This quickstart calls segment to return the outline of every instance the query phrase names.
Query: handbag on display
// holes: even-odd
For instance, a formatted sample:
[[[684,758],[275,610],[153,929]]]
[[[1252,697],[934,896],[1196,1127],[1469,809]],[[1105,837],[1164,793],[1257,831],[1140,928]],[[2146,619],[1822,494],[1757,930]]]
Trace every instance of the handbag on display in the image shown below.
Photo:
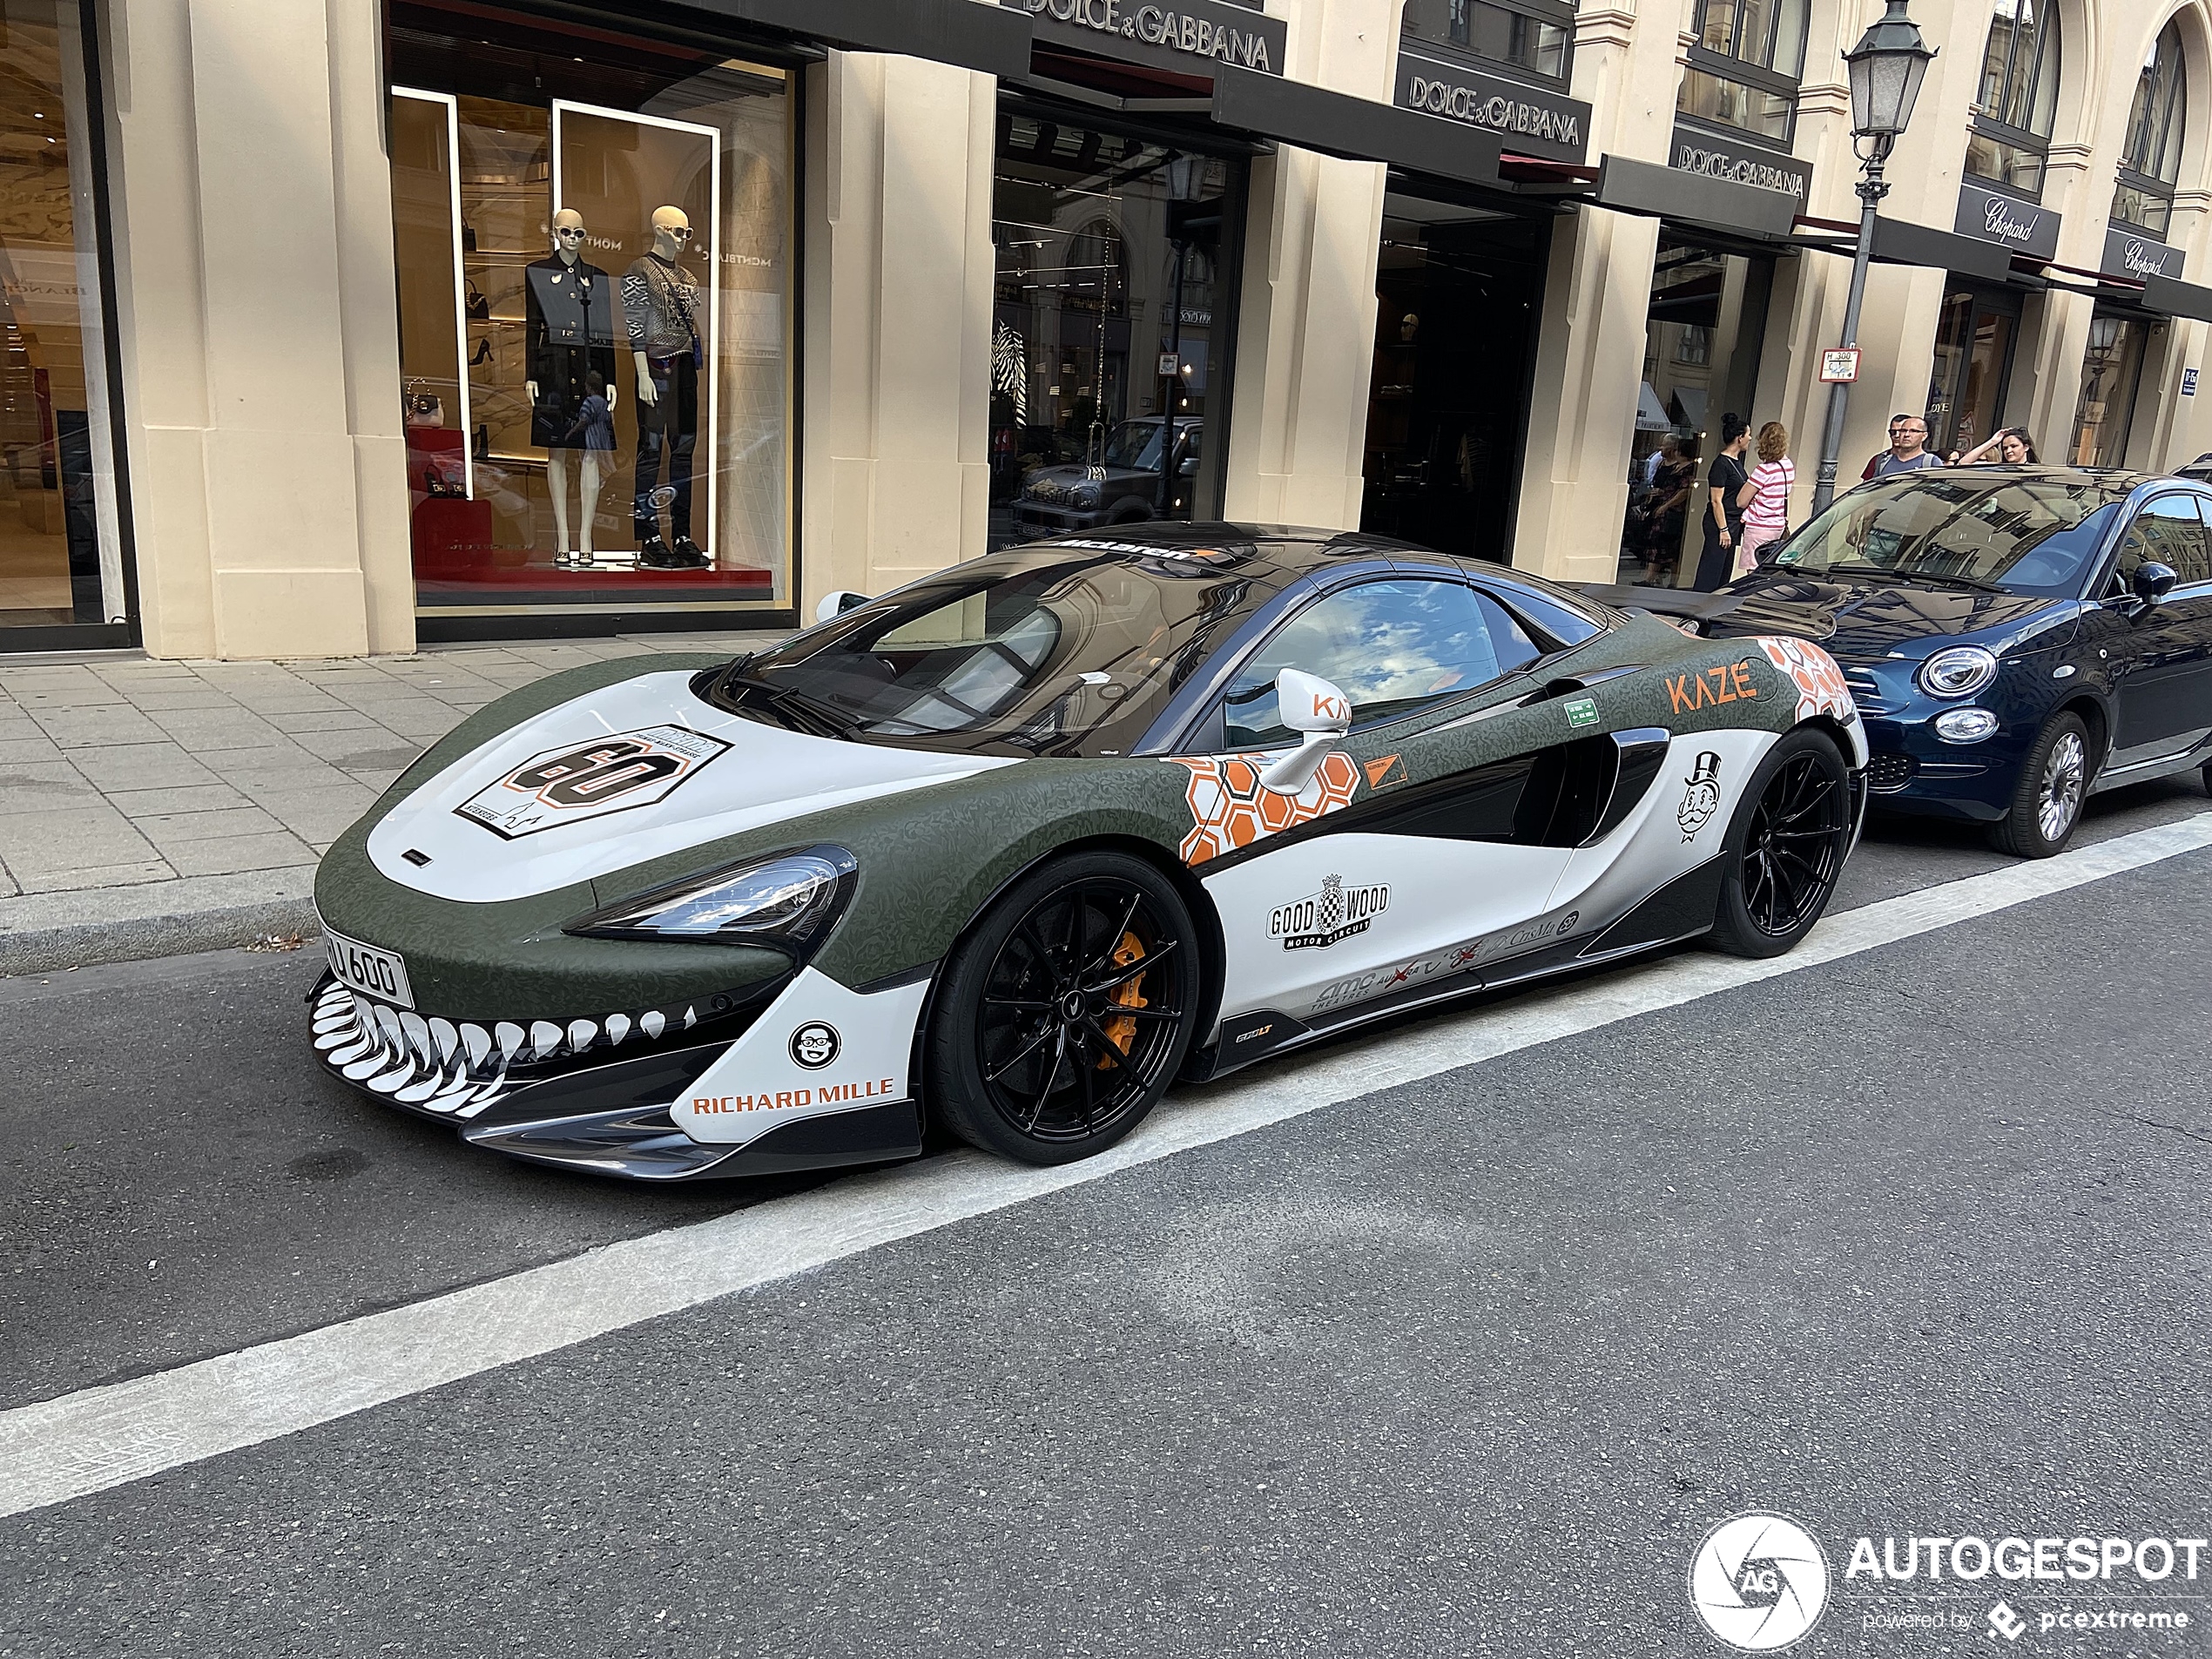
[[[411,427],[442,427],[444,423],[443,401],[437,395],[427,392],[414,392],[406,395],[403,400],[405,425]]]
[[[465,315],[470,320],[489,320],[490,314],[489,299],[481,292],[473,278],[467,280],[464,304]]]

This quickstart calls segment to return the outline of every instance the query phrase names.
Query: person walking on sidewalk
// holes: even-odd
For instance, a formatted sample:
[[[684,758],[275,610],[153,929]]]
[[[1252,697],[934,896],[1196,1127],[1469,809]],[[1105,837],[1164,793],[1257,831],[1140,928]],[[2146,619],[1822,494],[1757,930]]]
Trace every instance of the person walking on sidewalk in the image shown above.
[[[1713,592],[1730,580],[1734,553],[1743,535],[1743,508],[1751,493],[1743,459],[1750,441],[1748,424],[1738,415],[1730,414],[1723,415],[1722,445],[1706,476],[1708,499],[1703,515],[1704,544],[1694,583],[1699,591]]]
[[[1944,459],[1925,448],[1929,434],[1925,421],[1919,415],[1901,412],[1892,415],[1889,427],[1891,448],[1871,459],[1862,475],[1862,482],[1897,473],[1945,466]]]
[[[1790,498],[1796,477],[1794,464],[1788,454],[1789,434],[1782,422],[1770,421],[1760,428],[1756,446],[1760,462],[1750,474],[1751,497],[1743,512],[1743,527],[1732,576],[1746,576],[1757,567],[1759,550],[1786,535]]]

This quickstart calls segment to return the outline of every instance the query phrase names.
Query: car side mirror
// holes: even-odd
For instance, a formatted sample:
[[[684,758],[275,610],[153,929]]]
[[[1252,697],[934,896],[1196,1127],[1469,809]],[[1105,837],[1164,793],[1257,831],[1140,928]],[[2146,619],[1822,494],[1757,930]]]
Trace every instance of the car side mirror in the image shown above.
[[[1352,707],[1345,693],[1330,680],[1287,667],[1279,672],[1276,683],[1279,723],[1305,735],[1298,747],[1272,763],[1261,773],[1260,785],[1276,793],[1296,794],[1304,789],[1330,749],[1350,731]]]
[[[2166,597],[2178,583],[2177,572],[2171,567],[2161,563],[2147,561],[2138,565],[2132,575],[2131,588],[2134,595],[2147,604],[2154,604]]]
[[[868,602],[868,596],[853,590],[833,590],[823,596],[815,607],[814,620],[817,624],[827,622],[840,615]]]
[[[1198,471],[1199,463],[1198,457],[1195,455],[1186,455],[1179,464],[1177,470],[1180,476],[1187,478],[1195,478]]]

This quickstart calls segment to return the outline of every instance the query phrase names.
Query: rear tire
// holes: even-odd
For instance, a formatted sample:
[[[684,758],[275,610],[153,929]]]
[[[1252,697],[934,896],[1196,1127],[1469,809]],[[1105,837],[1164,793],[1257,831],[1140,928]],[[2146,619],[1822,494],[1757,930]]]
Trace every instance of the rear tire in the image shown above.
[[[1023,1163],[1057,1165],[1095,1155],[1125,1136],[1149,1114],[1182,1065],[1196,1022],[1201,972],[1195,927],[1181,896],[1168,879],[1138,858],[1102,850],[1055,860],[1015,882],[954,951],[941,981],[924,1055],[927,1100],[947,1125],[969,1143]]]
[[[2087,728],[2080,717],[2069,711],[2060,711],[2046,725],[2023,763],[2010,808],[1988,831],[1990,845],[1999,852],[2026,859],[2048,858],[2062,851],[2080,821],[2091,772]]]
[[[1740,801],[1723,847],[1723,877],[1710,943],[1732,954],[1757,958],[1777,956],[1794,948],[1825,912],[1850,850],[1852,831],[1848,772],[1843,757],[1829,738],[1801,728],[1784,736],[1764,758]]]

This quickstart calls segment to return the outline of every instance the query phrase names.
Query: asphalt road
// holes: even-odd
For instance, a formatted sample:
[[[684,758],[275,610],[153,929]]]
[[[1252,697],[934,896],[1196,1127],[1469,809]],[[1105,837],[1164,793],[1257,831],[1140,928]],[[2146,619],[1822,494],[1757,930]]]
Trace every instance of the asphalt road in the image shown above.
[[[1368,1096],[290,1436],[0,1523],[0,1655],[708,1654],[1720,1654],[1688,1612],[1683,1575],[1705,1528],[1747,1507],[1796,1515],[1841,1560],[1852,1534],[2212,1534],[2212,1238],[2204,1042],[2212,1017],[2212,853],[2196,853],[1831,962]],[[773,1197],[783,1189],[636,1190],[509,1165],[325,1084],[301,1053],[302,958],[237,954],[2,983],[0,1408],[236,1349]],[[1855,1581],[1799,1652],[1988,1652],[1984,1591],[1925,1603]],[[1965,833],[1884,826],[1852,864],[1845,907],[2001,867]],[[2025,1635],[2020,1651],[2212,1653],[2212,1561],[2192,1631],[2159,1636]],[[2095,802],[2090,840],[2206,811],[2194,779]],[[1956,1636],[1867,1629],[1866,1615],[1940,1603],[1976,1622]],[[2033,1585],[2012,1602],[2032,1615],[2058,1594]]]

